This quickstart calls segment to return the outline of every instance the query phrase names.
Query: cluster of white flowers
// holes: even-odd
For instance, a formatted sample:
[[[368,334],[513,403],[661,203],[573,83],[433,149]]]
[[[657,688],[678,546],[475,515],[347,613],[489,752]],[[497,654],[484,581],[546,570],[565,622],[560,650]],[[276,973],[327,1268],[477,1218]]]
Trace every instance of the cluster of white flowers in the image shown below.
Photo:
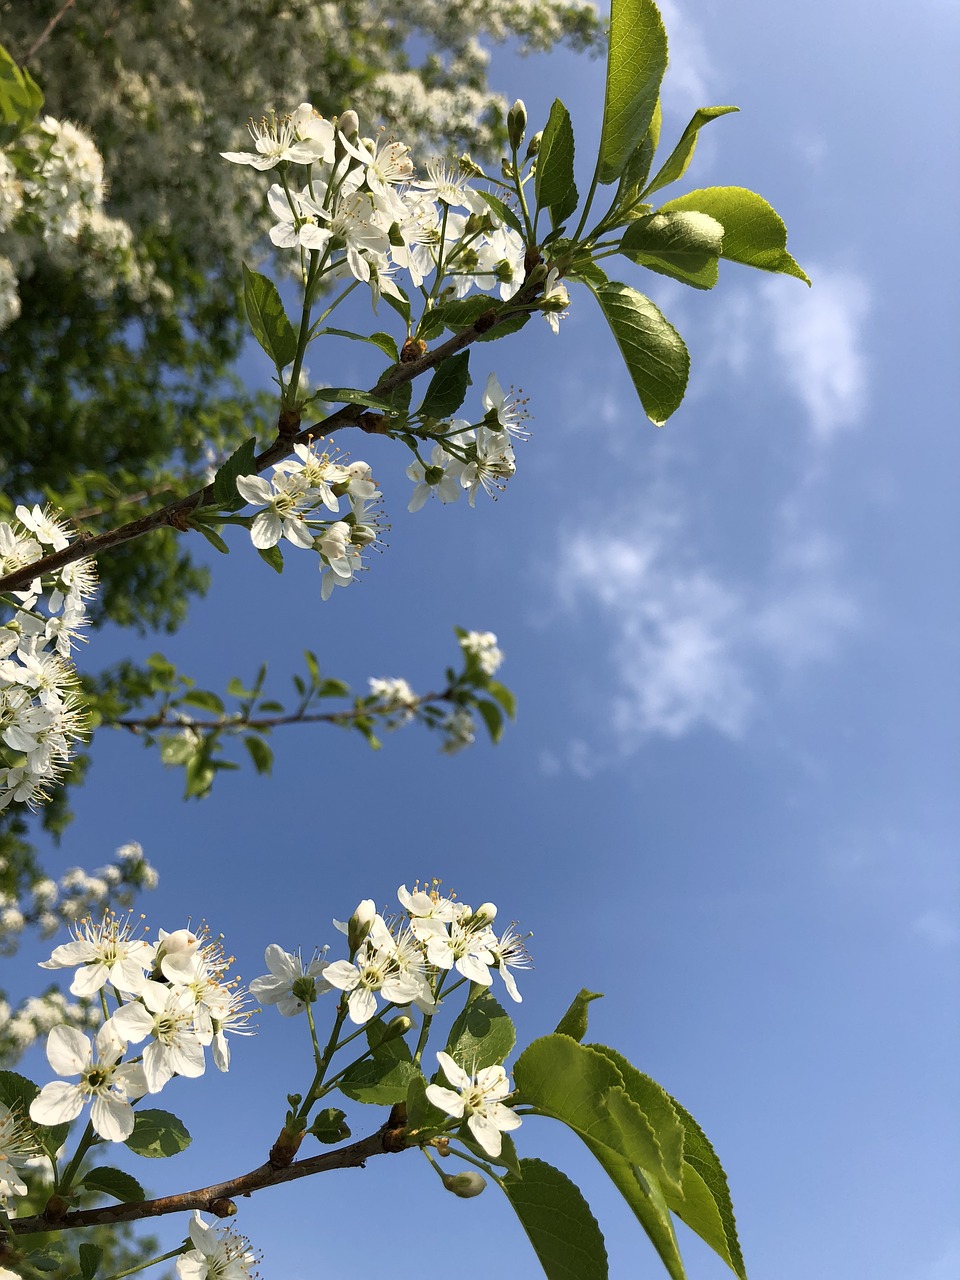
[[[429,889],[399,887],[397,896],[404,913],[387,918],[377,912],[373,900],[363,900],[348,922],[333,922],[348,937],[350,959],[327,962],[317,955],[305,968],[299,955],[288,953],[275,943],[266,949],[265,958],[269,973],[252,981],[249,992],[264,1004],[275,1004],[285,1016],[295,1015],[320,995],[334,988],[345,993],[349,1018],[361,1026],[377,1014],[377,998],[402,1008],[412,1005],[432,1016],[444,983],[454,970],[464,979],[486,987],[492,984],[491,970],[498,971],[512,1000],[522,1000],[511,969],[525,967],[530,963],[523,939],[513,925],[498,936],[492,925],[498,911],[492,903],[485,903],[475,911],[452,897],[442,897],[435,881]]]
[[[46,969],[75,968],[70,993],[84,998],[113,996],[119,1006],[100,1027],[93,1042],[74,1026],[60,1025],[50,1030],[46,1050],[49,1063],[60,1076],[79,1076],[79,1082],[55,1081],[44,1086],[31,1105],[30,1117],[39,1124],[53,1125],[74,1120],[87,1102],[92,1102],[91,1121],[98,1136],[109,1141],[125,1141],[134,1129],[133,1100],[160,1091],[174,1075],[196,1078],[205,1071],[205,1048],[210,1045],[215,1066],[226,1072],[230,1056],[226,1032],[247,1032],[246,992],[225,977],[230,963],[219,941],[185,928],[168,933],[160,929],[156,943],[136,936],[129,920],[106,913],[98,923],[87,919],[74,926],[74,941],[55,948],[50,959],[40,965]],[[124,1061],[130,1047],[147,1041],[145,1048]]]
[[[415,485],[408,507],[411,512],[421,509],[431,494],[445,504],[455,501],[463,490],[469,492],[469,504],[473,506],[480,488],[493,497],[495,489],[501,489],[517,470],[511,437],[524,438],[528,435],[522,424],[528,415],[522,403],[505,395],[495,374],[491,373],[488,377],[482,400],[485,415],[483,421],[474,428],[467,420],[456,419],[446,424],[443,439],[435,444],[428,465],[418,458],[407,469],[407,475]]]
[[[498,671],[504,660],[504,654],[498,646],[497,636],[492,632],[471,631],[460,637],[459,643],[466,654],[475,657],[481,669],[486,675],[491,677]]]
[[[35,1137],[30,1131],[21,1114],[13,1111],[5,1104],[0,1101],[0,1209],[9,1214],[11,1207],[9,1203],[10,1197],[16,1195],[22,1196],[28,1194],[28,1188],[21,1175],[29,1166],[31,1160],[39,1154],[39,1148]]]
[[[38,577],[26,589],[10,593],[18,603],[14,618],[0,628],[0,810],[15,800],[34,806],[47,798],[69,762],[75,742],[86,733],[87,721],[71,654],[87,623],[86,603],[97,587],[94,562],[83,558],[42,579]],[[70,544],[65,524],[48,508],[17,506],[15,523],[0,522],[0,576],[25,567],[40,559],[48,547],[57,552]]]
[[[377,504],[382,495],[374,483],[369,465],[361,461],[347,464],[337,457],[318,453],[314,443],[295,445],[296,458],[285,459],[275,466],[270,481],[257,474],[237,477],[237,489],[245,501],[263,508],[254,518],[249,532],[254,546],[263,551],[277,545],[282,537],[297,547],[316,551],[320,558],[322,599],[327,600],[336,586],[348,586],[363,567],[362,551],[377,541],[380,530],[381,513]],[[347,496],[351,510],[340,516],[340,497]],[[319,519],[316,514],[324,507],[338,519]]]
[[[372,678],[368,679],[370,695],[378,700],[381,711],[393,715],[391,725],[408,723],[420,702],[419,697],[404,678]]]
[[[106,190],[103,159],[89,135],[76,125],[47,115],[30,126],[0,157],[0,330],[14,321],[21,312],[18,282],[32,275],[43,253],[53,264],[77,274],[87,292],[97,297],[107,297],[122,283],[139,298],[147,297],[150,272],[142,269],[135,250],[132,232],[127,223],[104,212]]]

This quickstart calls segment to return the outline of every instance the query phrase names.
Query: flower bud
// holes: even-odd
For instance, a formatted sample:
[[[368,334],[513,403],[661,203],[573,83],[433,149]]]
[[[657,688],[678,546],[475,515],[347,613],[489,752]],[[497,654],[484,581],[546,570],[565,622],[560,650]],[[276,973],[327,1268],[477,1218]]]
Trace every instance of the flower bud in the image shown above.
[[[485,176],[483,169],[473,161],[469,154],[465,153],[459,157],[458,162],[460,169],[465,173],[471,176],[480,177]]]
[[[361,902],[349,920],[347,933],[349,949],[353,952],[358,950],[369,933],[377,913],[373,900],[368,899]]]
[[[359,119],[357,113],[352,110],[347,110],[340,115],[338,121],[338,127],[348,140],[353,141],[358,137],[359,131]]]
[[[523,100],[517,99],[508,112],[507,121],[508,138],[513,151],[519,150],[524,134],[527,122],[527,113]]]
[[[525,159],[529,159],[538,155],[540,149],[543,133],[542,131],[538,131],[531,139],[528,145]]]
[[[475,912],[473,918],[473,922],[491,924],[497,914],[497,909],[496,905],[490,902],[484,902]]]
[[[411,1030],[414,1025],[413,1020],[407,1015],[396,1015],[383,1029],[383,1034],[378,1046],[390,1041],[401,1037]]]
[[[472,1198],[482,1193],[487,1185],[485,1180],[481,1174],[475,1171],[468,1171],[453,1175],[443,1175],[442,1180],[445,1188],[460,1198]]]

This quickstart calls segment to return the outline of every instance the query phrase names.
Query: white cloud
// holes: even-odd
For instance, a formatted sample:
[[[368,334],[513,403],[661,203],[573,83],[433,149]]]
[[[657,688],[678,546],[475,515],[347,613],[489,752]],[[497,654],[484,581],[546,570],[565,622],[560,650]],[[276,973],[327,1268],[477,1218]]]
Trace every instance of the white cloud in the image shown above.
[[[729,295],[714,317],[712,358],[741,377],[755,377],[758,368],[773,368],[805,410],[814,439],[826,443],[843,430],[856,426],[863,418],[868,402],[868,361],[864,351],[864,326],[870,311],[870,293],[864,280],[852,271],[805,264],[814,286],[808,290],[793,278],[775,276],[757,283],[755,291],[741,290]]]
[[[676,494],[652,499],[648,491],[643,512],[621,513],[605,527],[616,532],[599,541],[591,530],[578,533],[566,544],[560,590],[565,605],[572,610],[599,612],[605,624],[607,661],[597,668],[612,673],[612,687],[604,691],[618,751],[630,751],[651,734],[675,738],[704,726],[734,739],[744,735],[759,696],[771,679],[833,655],[840,639],[859,623],[857,603],[837,585],[835,555],[828,540],[808,534],[803,542],[789,539],[774,554],[766,583],[736,582],[701,557]],[[581,745],[576,761],[566,760],[567,767],[583,774],[588,762]],[[555,770],[556,758],[543,765]]]
[[[675,0],[660,0],[659,6],[668,35],[669,66],[664,83],[664,102],[669,107],[693,110],[709,101],[710,87],[716,80],[716,72],[708,51],[707,43],[699,27]]]

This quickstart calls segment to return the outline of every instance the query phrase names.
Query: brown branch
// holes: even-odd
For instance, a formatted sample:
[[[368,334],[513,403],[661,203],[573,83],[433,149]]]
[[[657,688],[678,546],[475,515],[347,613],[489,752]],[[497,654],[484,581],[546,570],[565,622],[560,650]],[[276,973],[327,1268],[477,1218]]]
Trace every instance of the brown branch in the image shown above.
[[[25,65],[48,39],[53,31],[75,2],[75,0],[66,0],[61,8],[50,20],[47,25],[21,59],[21,65]]]
[[[43,1214],[13,1220],[10,1225],[16,1235],[75,1229],[85,1227],[135,1221],[196,1209],[222,1217],[235,1213],[234,1197],[251,1195],[255,1191],[334,1169],[363,1167],[367,1159],[383,1153],[395,1153],[405,1149],[405,1110],[394,1106],[386,1123],[372,1135],[333,1151],[277,1168],[268,1162],[243,1175],[195,1190],[139,1202],[110,1205],[92,1209],[71,1211],[59,1216]]]
[[[185,532],[192,513],[205,506],[214,505],[214,481],[185,498],[174,500],[158,510],[99,535],[82,534],[66,548],[43,557],[0,578],[0,593],[21,590],[42,575],[51,573],[82,558],[92,557],[163,527],[173,527]],[[493,309],[480,315],[474,324],[418,359],[388,369],[369,394],[382,397],[419,376],[465,348],[533,301],[541,284],[525,286],[517,295],[511,312],[499,314]],[[349,426],[379,433],[379,427],[371,422],[371,414],[358,405],[349,405],[294,435],[279,433],[273,443],[255,458],[255,468],[258,473],[291,453],[296,446]]]

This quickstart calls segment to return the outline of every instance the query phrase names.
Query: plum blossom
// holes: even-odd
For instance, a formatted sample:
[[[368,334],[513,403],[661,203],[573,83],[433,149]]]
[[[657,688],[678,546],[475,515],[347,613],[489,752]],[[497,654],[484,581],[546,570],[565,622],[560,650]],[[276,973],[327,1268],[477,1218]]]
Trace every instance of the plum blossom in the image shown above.
[[[265,949],[264,957],[269,973],[253,980],[250,985],[250,992],[253,997],[265,1004],[275,1004],[282,1016],[289,1017],[299,1014],[320,995],[331,989],[330,984],[323,977],[325,966],[321,958],[327,948],[317,955],[305,966],[299,953],[288,953],[276,944],[271,944]]]
[[[120,1062],[127,1044],[107,1021],[100,1029],[95,1040],[95,1054],[89,1038],[76,1028],[63,1025],[53,1027],[48,1037],[46,1049],[48,1060],[55,1071],[62,1076],[81,1076],[77,1084],[56,1081],[46,1084],[30,1105],[30,1117],[39,1124],[50,1126],[71,1121],[77,1117],[86,1103],[91,1102],[91,1122],[96,1133],[107,1141],[125,1142],[134,1129],[134,1115],[131,1103],[148,1092],[144,1069],[140,1064]]]
[[[82,997],[91,997],[108,983],[124,993],[137,993],[143,983],[145,974],[153,965],[153,946],[145,941],[132,936],[132,927],[129,919],[120,919],[106,911],[98,924],[87,918],[73,925],[74,941],[55,947],[48,961],[40,962],[39,968],[52,969],[77,967],[77,972],[69,988],[72,994]]]
[[[194,1210],[189,1229],[189,1235],[194,1248],[180,1255],[176,1264],[178,1280],[251,1280],[256,1274],[253,1269],[259,1260],[247,1239],[229,1227],[215,1228],[203,1220],[198,1211]]]
[[[443,1073],[457,1092],[436,1084],[427,1085],[426,1094],[429,1101],[455,1119],[466,1118],[467,1125],[475,1140],[489,1156],[495,1159],[500,1156],[502,1148],[502,1133],[516,1129],[521,1125],[521,1118],[501,1102],[512,1092],[505,1069],[500,1065],[485,1067],[471,1076],[446,1053],[439,1050],[437,1058]]]

